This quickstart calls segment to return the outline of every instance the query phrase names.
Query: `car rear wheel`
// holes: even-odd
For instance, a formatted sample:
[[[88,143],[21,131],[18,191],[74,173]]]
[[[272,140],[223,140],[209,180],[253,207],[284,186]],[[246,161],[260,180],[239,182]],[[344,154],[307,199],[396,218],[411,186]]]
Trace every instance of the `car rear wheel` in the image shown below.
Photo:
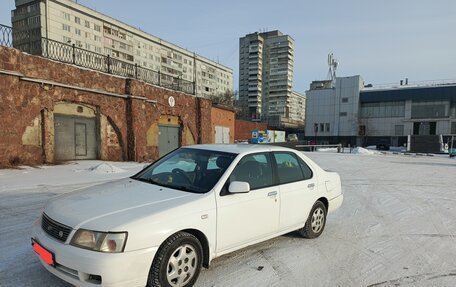
[[[198,239],[191,234],[184,232],[178,232],[167,239],[160,247],[153,261],[149,274],[148,283],[147,287],[174,287],[193,286],[199,275],[202,263],[202,246]]]
[[[312,208],[304,227],[298,230],[298,233],[302,236],[306,238],[315,238],[321,235],[324,229],[326,221],[326,215],[327,213],[325,205],[321,201],[317,201]]]

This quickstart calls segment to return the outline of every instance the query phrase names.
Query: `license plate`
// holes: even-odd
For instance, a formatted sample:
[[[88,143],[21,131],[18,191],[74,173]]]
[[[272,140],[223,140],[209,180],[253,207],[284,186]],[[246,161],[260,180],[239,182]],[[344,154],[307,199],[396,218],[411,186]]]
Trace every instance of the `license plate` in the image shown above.
[[[53,253],[49,251],[38,243],[37,241],[32,238],[31,240],[32,242],[32,246],[34,250],[40,257],[43,261],[49,265],[50,265],[54,266],[55,262],[55,258]]]

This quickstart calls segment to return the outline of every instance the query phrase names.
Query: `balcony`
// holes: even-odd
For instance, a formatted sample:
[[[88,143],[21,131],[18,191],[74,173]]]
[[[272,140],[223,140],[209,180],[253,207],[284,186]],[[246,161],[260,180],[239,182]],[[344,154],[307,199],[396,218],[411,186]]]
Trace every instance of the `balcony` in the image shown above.
[[[249,102],[261,102],[261,98],[259,94],[255,94],[253,95],[249,94],[247,99],[248,99]]]

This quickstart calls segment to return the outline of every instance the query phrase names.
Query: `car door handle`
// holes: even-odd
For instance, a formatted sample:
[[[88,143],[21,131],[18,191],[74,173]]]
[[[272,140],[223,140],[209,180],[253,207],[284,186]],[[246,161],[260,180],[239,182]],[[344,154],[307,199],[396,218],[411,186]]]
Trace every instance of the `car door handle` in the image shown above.
[[[277,194],[277,191],[271,191],[273,192],[269,192],[268,195],[269,197],[274,196],[278,195]]]
[[[314,183],[310,183],[312,184],[308,184],[308,188],[311,189],[312,189],[316,186],[315,185]]]

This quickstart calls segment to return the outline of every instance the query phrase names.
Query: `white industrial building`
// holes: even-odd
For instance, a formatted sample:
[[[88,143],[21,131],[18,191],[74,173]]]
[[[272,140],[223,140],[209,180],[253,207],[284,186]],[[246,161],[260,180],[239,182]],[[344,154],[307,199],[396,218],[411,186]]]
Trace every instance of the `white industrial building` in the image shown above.
[[[401,81],[401,84],[382,87],[365,86],[362,78],[358,75],[350,77],[337,77],[334,81],[313,81],[307,94],[306,115],[306,127],[305,131],[306,139],[313,139],[321,143],[341,143],[355,145],[367,145],[382,144],[395,146],[404,145],[409,135],[418,135],[423,136],[438,135],[447,136],[456,133],[456,82],[434,82],[415,84]]]

